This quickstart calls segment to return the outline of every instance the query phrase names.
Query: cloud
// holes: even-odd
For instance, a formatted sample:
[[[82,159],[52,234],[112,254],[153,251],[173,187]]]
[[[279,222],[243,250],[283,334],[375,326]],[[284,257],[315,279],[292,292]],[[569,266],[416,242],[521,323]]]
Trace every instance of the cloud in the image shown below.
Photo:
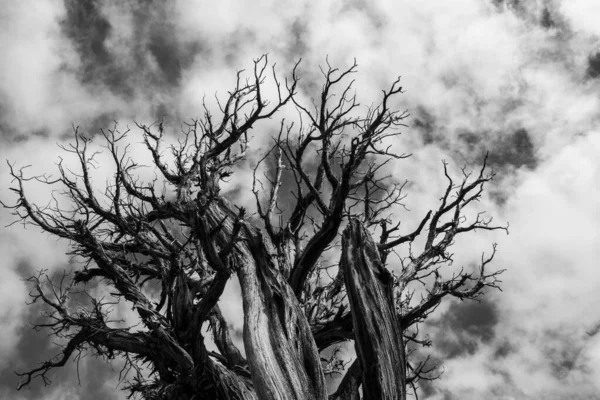
[[[434,352],[443,362],[446,372],[435,387],[438,394],[449,393],[462,398],[506,398],[579,398],[583,398],[597,392],[598,348],[595,332],[599,317],[592,307],[600,300],[596,289],[600,280],[596,267],[598,256],[598,214],[592,211],[600,199],[594,184],[600,172],[594,161],[598,153],[600,143],[595,134],[581,137],[534,171],[526,173],[518,189],[506,203],[504,217],[515,227],[508,238],[503,240],[495,264],[508,269],[503,276],[503,293],[494,293],[490,300],[495,308],[471,306],[467,321],[456,317],[464,307],[450,307],[439,323],[433,320]],[[479,318],[480,312],[488,316]],[[497,397],[490,397],[490,393],[496,393]]]
[[[283,76],[302,56],[300,97],[306,105],[321,88],[319,64],[348,67],[356,56],[359,68],[354,87],[364,108],[373,103],[399,74],[406,93],[396,99],[392,106],[411,111],[410,125],[393,145],[396,151],[414,154],[389,168],[396,180],[408,179],[406,204],[409,209],[394,212],[408,233],[428,210],[435,207],[445,185],[440,159],[447,159],[455,175],[461,166],[478,167],[486,150],[498,177],[479,205],[499,222],[510,221],[512,235],[475,234],[456,242],[456,267],[475,264],[492,241],[500,241],[494,267],[506,270],[502,293],[493,293],[484,303],[444,304],[430,326],[435,355],[446,365],[443,379],[427,387],[427,398],[590,398],[600,378],[600,342],[594,330],[600,320],[593,306],[598,302],[598,203],[599,106],[598,5],[592,0],[487,1],[459,0],[420,3],[384,1],[284,2],[215,2],[181,0],[164,2],[97,0],[76,1],[38,0],[33,8],[16,2],[1,9],[0,43],[6,62],[0,63],[0,158],[32,165],[31,173],[52,171],[61,152],[55,144],[72,138],[72,123],[91,137],[118,119],[123,130],[135,121],[149,124],[165,115],[170,134],[178,131],[180,122],[202,115],[203,100],[213,109],[215,92],[221,98],[234,86],[236,70],[251,68],[253,59],[267,52]],[[0,357],[13,366],[18,358],[29,359],[19,341],[31,337],[22,333],[28,317],[23,273],[42,267],[57,271],[69,264],[64,254],[68,243],[57,242],[34,229],[14,227],[0,231],[0,249],[3,253],[0,328],[6,339],[0,346]],[[249,160],[235,174],[226,190],[242,204],[253,204],[248,173],[260,152],[266,148],[278,121],[270,121],[255,131]],[[220,307],[234,329],[241,328],[237,282],[231,281]],[[109,159],[101,155],[102,168],[94,172],[99,188],[112,175]],[[40,185],[26,188],[36,203],[45,204],[51,192]],[[0,166],[1,200],[10,200],[8,167]],[[65,382],[54,386],[48,397],[80,393]],[[13,220],[7,210],[1,210],[0,221],[4,226]],[[134,127],[128,140],[134,145],[141,140]],[[148,160],[144,150],[131,150],[136,158]],[[291,121],[296,117],[291,107],[281,113]],[[91,146],[99,148],[98,137]]]
[[[24,304],[26,300],[27,288],[21,281],[19,276],[13,271],[4,271],[3,279],[0,285],[0,301],[3,306],[0,312],[0,331],[4,340],[0,344],[0,356],[3,361],[0,365],[1,370],[7,367],[7,363],[15,353],[15,345],[19,342],[20,331],[24,324],[23,320],[26,315]]]
[[[573,1],[565,1],[560,3],[560,11],[569,21],[575,31],[585,34],[596,35],[600,33],[600,29],[597,25],[593,23],[593,16],[600,12],[600,7],[597,3],[583,0],[575,0]]]

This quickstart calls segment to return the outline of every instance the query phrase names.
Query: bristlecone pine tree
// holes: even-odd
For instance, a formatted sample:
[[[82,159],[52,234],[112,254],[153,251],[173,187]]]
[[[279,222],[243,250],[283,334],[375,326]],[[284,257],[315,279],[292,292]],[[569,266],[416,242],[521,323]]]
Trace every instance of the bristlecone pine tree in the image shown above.
[[[48,372],[82,353],[123,361],[128,375],[126,390],[143,399],[380,399],[404,399],[421,379],[435,379],[439,374],[415,349],[432,343],[418,334],[418,327],[445,297],[474,300],[486,288],[496,288],[499,272],[486,271],[496,249],[473,271],[444,274],[444,267],[453,262],[449,248],[458,234],[479,230],[507,229],[494,226],[480,214],[468,221],[463,209],[480,198],[484,185],[493,178],[484,164],[477,174],[464,173],[456,183],[443,163],[447,181],[438,208],[427,213],[418,224],[402,234],[398,221],[391,221],[391,210],[402,205],[402,185],[382,173],[387,162],[408,157],[388,151],[409,114],[390,109],[391,98],[403,92],[398,79],[383,94],[379,104],[361,112],[348,80],[357,63],[342,71],[327,66],[320,95],[309,107],[298,100],[297,64],[288,78],[280,81],[265,56],[256,60],[247,80],[240,71],[236,86],[213,114],[206,105],[202,117],[185,125],[180,140],[164,154],[166,134],[163,123],[138,127],[156,170],[156,178],[148,183],[135,174],[141,166],[127,155],[126,136],[115,127],[102,132],[116,171],[108,186],[98,187],[90,177],[97,153],[91,151],[90,139],[75,130],[75,142],[65,149],[78,159],[78,170],[58,163],[58,177],[29,177],[9,163],[18,201],[2,205],[12,209],[17,219],[69,242],[80,269],[55,280],[43,271],[30,279],[32,300],[47,307],[38,329],[47,329],[64,345],[55,357],[21,375],[20,389],[37,377],[48,383]],[[286,106],[296,108],[302,122],[293,126],[283,122],[254,170],[253,192],[256,202],[251,213],[219,189],[242,163],[248,163],[248,137]],[[242,290],[244,353],[234,343],[218,303],[229,279],[237,279]],[[41,208],[29,202],[25,188],[28,179],[56,186],[55,196],[67,197]],[[140,318],[136,329],[113,322],[110,315],[116,301],[127,302]],[[353,340],[357,358],[350,364],[339,359],[335,346]],[[108,285],[113,302],[88,295],[91,285]],[[336,390],[328,394],[326,376],[347,371]],[[276,88],[274,102],[265,98],[266,84]],[[218,351],[208,351],[205,338],[209,331]],[[390,258],[398,265],[395,275],[385,266]],[[405,257],[388,257],[401,246]],[[328,261],[327,252],[337,254],[336,260]],[[411,294],[422,293],[420,301]]]

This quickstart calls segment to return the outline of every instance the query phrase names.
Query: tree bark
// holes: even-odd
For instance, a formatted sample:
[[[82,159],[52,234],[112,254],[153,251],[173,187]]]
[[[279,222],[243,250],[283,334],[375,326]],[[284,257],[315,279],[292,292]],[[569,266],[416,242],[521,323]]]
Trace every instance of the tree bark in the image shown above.
[[[248,364],[257,397],[262,400],[327,400],[326,385],[319,354],[310,326],[294,293],[282,274],[275,249],[259,230],[242,222],[243,226],[230,256],[235,258],[234,264],[237,265],[237,275],[241,285],[244,314],[244,342],[247,353]],[[217,242],[223,243],[225,238],[231,238],[234,227],[235,215],[224,200],[220,200],[211,205],[206,215],[209,227],[220,223],[221,229],[215,236]]]
[[[319,355],[310,327],[292,289],[284,279],[277,266],[275,256],[268,253],[261,232],[255,231],[253,237],[249,238],[248,243],[251,254],[246,258],[247,262],[238,274],[242,290],[244,314],[244,341],[255,389],[260,399],[305,400],[327,399],[326,386]]]
[[[343,272],[353,320],[356,352],[362,369],[363,400],[406,400],[406,364],[402,333],[402,329],[396,316],[393,291],[393,278],[390,272],[382,265],[378,249],[368,231],[356,220],[351,220],[343,233],[341,265]]]

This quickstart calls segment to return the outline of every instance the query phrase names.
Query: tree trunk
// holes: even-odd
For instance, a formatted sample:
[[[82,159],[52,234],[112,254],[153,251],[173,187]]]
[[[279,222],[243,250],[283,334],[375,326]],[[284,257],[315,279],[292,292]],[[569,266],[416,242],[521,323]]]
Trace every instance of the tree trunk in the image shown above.
[[[326,385],[319,354],[310,326],[297,299],[290,286],[281,273],[282,269],[272,246],[259,230],[244,223],[231,255],[236,259],[237,274],[242,290],[244,317],[244,340],[248,364],[257,398],[264,400],[327,400]],[[224,243],[224,239],[232,237],[234,214],[224,200],[212,205],[206,216],[210,226],[221,225],[221,231],[215,235],[218,242]]]
[[[369,233],[358,220],[351,220],[343,233],[341,265],[344,275],[347,293],[353,318],[356,351],[362,371],[363,400],[406,400],[406,365],[402,331],[395,311],[393,289],[393,278],[389,271],[382,265],[379,252]]]
[[[278,268],[275,255],[269,254],[262,235],[257,230],[248,241],[248,246],[251,252],[245,264],[238,273],[242,289],[244,313],[244,341],[255,389],[260,399],[319,400],[327,398],[325,381],[317,348],[308,322],[290,286],[284,279]]]

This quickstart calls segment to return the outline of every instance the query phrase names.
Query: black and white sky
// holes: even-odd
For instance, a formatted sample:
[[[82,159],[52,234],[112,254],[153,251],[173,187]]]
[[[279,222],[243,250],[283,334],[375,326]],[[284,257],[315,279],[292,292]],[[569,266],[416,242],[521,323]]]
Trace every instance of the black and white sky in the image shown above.
[[[498,251],[493,267],[505,270],[501,292],[490,292],[481,303],[446,303],[426,326],[433,343],[432,355],[444,365],[443,379],[425,387],[421,399],[600,399],[600,142],[600,2],[593,0],[363,0],[295,1],[187,0],[40,0],[3,2],[0,14],[0,157],[21,166],[31,164],[30,174],[52,172],[62,152],[57,145],[71,140],[73,124],[93,136],[117,120],[122,128],[135,127],[134,121],[149,124],[164,116],[174,134],[182,122],[202,115],[202,101],[224,93],[234,85],[236,70],[252,67],[252,60],[267,52],[283,77],[300,57],[301,98],[308,103],[319,89],[319,65],[350,66],[355,57],[359,66],[355,87],[360,101],[368,106],[400,74],[405,92],[393,106],[410,111],[408,126],[393,148],[414,155],[392,166],[389,172],[400,181],[408,179],[406,205],[409,210],[396,214],[408,231],[438,200],[445,185],[441,160],[446,159],[456,172],[461,165],[478,166],[486,150],[498,177],[479,205],[500,223],[509,222],[511,234],[478,233],[455,243],[456,264],[471,265],[497,241]],[[28,288],[23,279],[42,267],[56,273],[70,267],[66,243],[58,241],[32,227],[3,227],[14,220],[7,210],[0,211],[0,399],[125,399],[118,386],[119,363],[106,367],[91,358],[82,359],[79,368],[80,386],[74,364],[52,374],[53,384],[45,389],[39,381],[19,393],[14,390],[18,380],[12,371],[25,369],[53,352],[52,339],[29,329],[40,309],[26,306]],[[241,316],[234,281],[220,304],[235,330],[241,331]],[[227,190],[238,195],[240,205],[251,204],[247,173],[238,170]],[[7,164],[0,163],[0,199],[13,202]],[[33,200],[45,205],[51,197],[47,188],[33,185],[28,190]],[[270,130],[256,130],[252,145],[257,155],[269,140]],[[101,184],[113,171],[99,168],[95,180]],[[143,161],[148,156],[135,145],[131,153]],[[129,309],[117,307],[116,312],[124,318],[133,318]],[[130,142],[140,142],[133,128]],[[293,119],[293,109],[281,113]]]

